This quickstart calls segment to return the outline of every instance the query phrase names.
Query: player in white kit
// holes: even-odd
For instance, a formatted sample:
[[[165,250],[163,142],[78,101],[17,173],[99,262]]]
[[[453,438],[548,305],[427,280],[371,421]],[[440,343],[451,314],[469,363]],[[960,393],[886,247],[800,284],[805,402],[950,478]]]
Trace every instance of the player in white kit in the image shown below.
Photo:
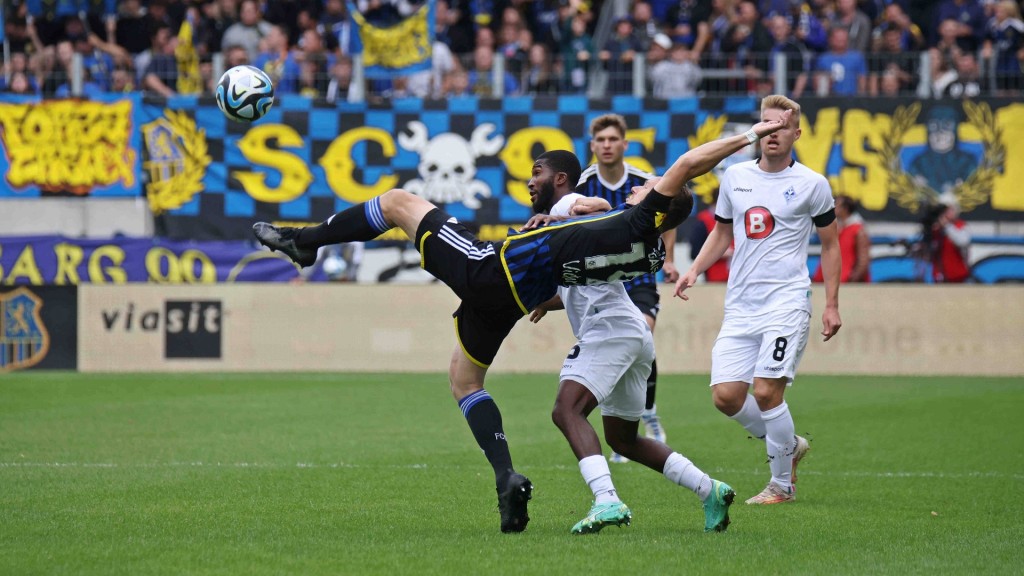
[[[558,296],[532,311],[531,322],[537,322],[550,310],[564,307],[577,342],[565,359],[560,375],[560,385],[552,415],[553,420],[563,433],[578,460],[581,473],[594,495],[594,503],[587,516],[571,529],[574,534],[594,533],[609,525],[629,524],[632,517],[630,510],[620,499],[612,481],[608,462],[602,454],[599,438],[587,419],[594,407],[601,406],[606,441],[615,452],[661,473],[671,481],[696,493],[703,503],[706,531],[724,531],[729,523],[728,508],[736,495],[727,484],[711,478],[686,458],[662,442],[638,435],[639,421],[645,409],[647,385],[655,355],[652,331],[640,310],[634,305],[622,283],[558,288]],[[606,200],[570,193],[559,198],[548,214],[564,218],[606,211],[612,208]],[[645,186],[636,186],[630,200],[652,189],[658,179],[652,179]]]
[[[752,436],[765,440],[772,479],[761,493],[747,500],[747,504],[776,504],[795,500],[796,466],[810,448],[805,438],[798,437],[783,392],[792,383],[809,335],[811,311],[809,274],[807,269],[808,245],[813,226],[821,239],[821,257],[826,293],[822,335],[827,342],[841,327],[838,302],[841,261],[833,198],[827,179],[792,159],[793,144],[800,135],[798,104],[784,96],[774,95],[763,98],[760,113],[763,121],[778,119],[785,110],[792,110],[787,127],[761,139],[761,158],[732,165],[721,178],[715,226],[689,270],[676,283],[676,295],[687,301],[684,291],[735,242],[726,294],[724,320],[712,353],[711,385],[714,403],[720,411],[739,422]],[[759,137],[747,132],[752,143]]]

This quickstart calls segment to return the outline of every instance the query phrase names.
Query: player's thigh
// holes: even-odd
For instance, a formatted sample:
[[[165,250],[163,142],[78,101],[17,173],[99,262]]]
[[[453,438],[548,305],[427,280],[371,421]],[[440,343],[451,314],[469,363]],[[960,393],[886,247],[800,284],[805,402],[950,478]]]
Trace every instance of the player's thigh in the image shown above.
[[[509,307],[497,309],[481,308],[463,302],[453,315],[458,343],[466,357],[474,364],[485,369],[492,363],[502,343],[518,320],[523,316],[519,309]]]
[[[810,331],[810,314],[802,310],[791,310],[770,315],[761,330],[761,343],[754,375],[758,378],[776,379],[785,378],[787,383],[792,383],[806,347]]]
[[[391,189],[380,197],[380,208],[385,221],[404,230],[410,239],[415,237],[424,216],[437,206],[421,197],[401,189]]]
[[[617,383],[630,367],[637,356],[643,349],[643,340],[639,338],[621,338],[589,339],[583,338],[573,347],[565,359],[560,374],[560,381],[571,380],[578,382],[588,389],[601,404],[615,391]]]
[[[726,320],[717,338],[712,350],[711,386],[727,382],[744,382],[748,384],[752,383],[757,360],[761,345],[760,335],[753,333],[753,327],[746,322],[731,320]]]
[[[655,355],[653,336],[649,331],[644,334],[638,351],[633,355],[630,363],[619,379],[611,393],[600,405],[602,415],[615,417],[629,421],[635,421],[639,419],[645,407],[647,392],[647,381],[650,376]]]

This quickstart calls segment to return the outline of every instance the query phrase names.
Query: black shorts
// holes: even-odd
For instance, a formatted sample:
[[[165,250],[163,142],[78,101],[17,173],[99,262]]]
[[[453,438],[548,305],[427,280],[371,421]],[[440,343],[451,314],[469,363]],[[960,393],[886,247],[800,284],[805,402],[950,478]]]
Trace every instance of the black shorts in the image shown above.
[[[501,344],[517,321],[524,315],[513,295],[507,275],[500,261],[501,243],[479,241],[472,232],[445,212],[435,209],[425,215],[417,231],[415,243],[421,255],[421,267],[450,287],[463,301],[454,314],[457,336],[461,347],[469,359],[482,368],[491,364]]]
[[[627,287],[628,296],[641,312],[646,315],[656,319],[660,309],[660,297],[656,284],[639,284]]]

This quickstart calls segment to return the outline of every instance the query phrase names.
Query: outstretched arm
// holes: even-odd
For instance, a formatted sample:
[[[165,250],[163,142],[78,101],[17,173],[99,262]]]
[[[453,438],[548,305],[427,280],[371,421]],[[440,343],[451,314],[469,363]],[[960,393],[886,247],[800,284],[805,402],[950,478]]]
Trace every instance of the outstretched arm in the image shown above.
[[[792,111],[787,110],[782,113],[777,121],[759,122],[745,133],[705,143],[688,151],[678,158],[654,187],[657,192],[667,196],[674,196],[680,193],[687,182],[708,172],[724,159],[757,140],[778,131],[788,123]]]

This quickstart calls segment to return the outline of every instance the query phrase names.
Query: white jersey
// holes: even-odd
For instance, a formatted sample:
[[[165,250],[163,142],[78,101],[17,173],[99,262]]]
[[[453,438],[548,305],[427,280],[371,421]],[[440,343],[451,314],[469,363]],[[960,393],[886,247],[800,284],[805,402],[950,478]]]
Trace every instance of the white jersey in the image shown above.
[[[574,334],[578,340],[594,340],[606,337],[642,337],[648,330],[647,324],[638,308],[630,301],[623,282],[590,286],[558,287],[558,294],[564,304],[567,316]],[[586,196],[576,193],[570,193],[559,200],[552,208],[549,213],[554,216],[568,217],[570,208],[576,200]]]
[[[811,311],[810,296],[810,280],[807,264],[809,239],[814,225],[813,218],[824,215],[834,208],[834,201],[827,178],[794,161],[790,166],[778,173],[764,172],[754,160],[736,164],[727,169],[721,179],[719,200],[716,209],[716,218],[732,221],[735,247],[731,262],[725,305],[725,316],[741,315],[748,316],[789,309]]]

